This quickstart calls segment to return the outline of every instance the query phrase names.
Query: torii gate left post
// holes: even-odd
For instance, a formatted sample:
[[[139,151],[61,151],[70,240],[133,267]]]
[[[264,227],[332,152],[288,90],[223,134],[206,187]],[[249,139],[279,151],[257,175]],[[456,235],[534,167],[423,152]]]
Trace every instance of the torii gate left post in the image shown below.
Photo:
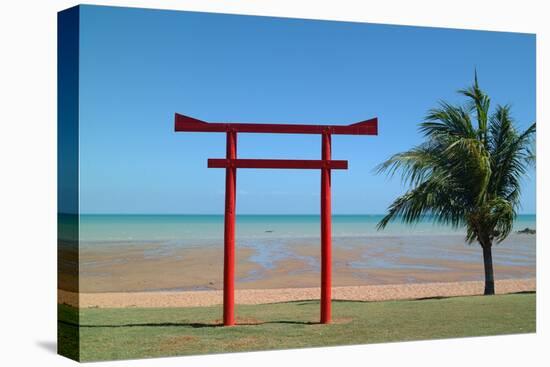
[[[349,163],[345,160],[331,160],[331,138],[332,134],[349,135],[378,135],[378,122],[376,118],[345,126],[337,125],[264,124],[251,123],[210,123],[175,113],[175,132],[226,132],[226,159],[208,159],[208,168],[226,168],[226,178],[224,232],[224,284],[223,297],[224,307],[223,318],[225,326],[235,325],[234,310],[235,250],[236,188],[236,168],[297,169],[321,169],[321,302],[320,322],[325,324],[331,322],[331,169],[347,169]],[[317,134],[321,134],[322,142],[321,160],[256,159],[237,159],[237,132],[246,133]]]

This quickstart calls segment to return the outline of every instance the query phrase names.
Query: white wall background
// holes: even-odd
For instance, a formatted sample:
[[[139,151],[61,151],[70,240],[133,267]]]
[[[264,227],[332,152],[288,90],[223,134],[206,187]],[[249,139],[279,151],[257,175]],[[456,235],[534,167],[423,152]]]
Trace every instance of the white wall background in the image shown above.
[[[0,157],[0,283],[0,366],[66,366],[74,363],[55,354],[56,326],[56,11],[78,4],[71,1],[3,1],[0,6]],[[548,102],[549,74],[543,69],[550,66],[550,29],[545,1],[493,1],[467,0],[455,1],[419,0],[355,1],[243,0],[221,1],[208,0],[166,1],[94,1],[98,4],[324,19],[537,33],[537,117],[538,125],[537,195],[538,199],[537,224],[538,285],[537,302],[537,335],[508,336],[299,350],[99,363],[93,366],[235,366],[308,365],[315,364],[331,366],[343,364],[373,366],[386,365],[457,366],[486,364],[502,366],[538,366],[548,363],[549,326],[548,271],[543,265],[549,261],[547,244],[549,238],[547,201],[549,194],[542,189],[549,186],[548,147],[543,142],[548,139]]]

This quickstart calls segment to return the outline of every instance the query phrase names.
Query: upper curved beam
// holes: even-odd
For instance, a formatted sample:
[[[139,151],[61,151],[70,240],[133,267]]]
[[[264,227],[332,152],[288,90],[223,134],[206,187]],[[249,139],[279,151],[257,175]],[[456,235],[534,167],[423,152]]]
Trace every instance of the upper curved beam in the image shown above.
[[[300,134],[331,134],[354,135],[377,135],[378,131],[378,119],[374,118],[349,125],[312,125],[290,124],[272,124],[250,123],[211,123],[199,120],[191,117],[176,113],[175,116],[175,131],[180,132],[184,131],[191,132],[227,132],[231,131],[235,132],[254,133],[277,133]]]

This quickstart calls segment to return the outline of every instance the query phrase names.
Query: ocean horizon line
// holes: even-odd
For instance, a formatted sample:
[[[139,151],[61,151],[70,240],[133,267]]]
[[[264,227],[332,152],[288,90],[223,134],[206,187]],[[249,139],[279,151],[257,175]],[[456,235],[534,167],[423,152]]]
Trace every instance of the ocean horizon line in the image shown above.
[[[224,214],[103,214],[96,213],[77,215],[59,215],[60,228],[65,228],[68,237],[71,228],[78,224],[80,240],[104,240],[108,241],[125,240],[163,240],[181,242],[187,242],[197,240],[223,238]],[[242,238],[260,239],[289,238],[300,238],[318,235],[320,228],[320,214],[237,214],[236,218],[238,235]],[[332,214],[332,236],[370,236],[381,233],[377,226],[385,214]],[[431,234],[451,234],[464,232],[464,226],[438,222],[433,216],[425,215],[414,223],[404,223],[403,218],[398,217],[384,229],[383,233],[392,235]],[[536,215],[518,215],[514,221],[514,230],[518,231],[527,228],[536,228]]]
[[[225,213],[79,213],[80,215],[101,216],[113,215],[140,216],[223,216]],[[320,216],[320,213],[237,213],[236,216]],[[387,213],[332,213],[331,216],[383,216]],[[535,216],[537,213],[518,213],[517,216],[526,216],[528,215]],[[58,212],[58,214],[68,214],[73,215],[76,213],[70,213]],[[431,213],[430,214],[422,215],[422,217],[432,217]],[[400,215],[396,216],[400,218]]]

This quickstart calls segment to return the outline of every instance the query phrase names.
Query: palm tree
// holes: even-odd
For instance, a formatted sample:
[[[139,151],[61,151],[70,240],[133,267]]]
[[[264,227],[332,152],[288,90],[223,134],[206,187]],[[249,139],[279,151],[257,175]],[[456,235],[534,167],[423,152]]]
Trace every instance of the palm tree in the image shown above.
[[[423,143],[407,151],[394,155],[377,167],[378,173],[385,172],[391,176],[399,170],[403,180],[409,184],[409,189],[389,206],[387,215],[378,223],[378,229],[383,229],[391,220],[399,218],[406,223],[413,223],[426,216],[439,223],[466,228],[466,239],[469,244],[477,240],[483,251],[485,278],[485,295],[491,295],[495,293],[492,256],[492,246],[494,242],[499,243],[511,232],[519,205],[521,177],[525,175],[529,166],[534,164],[534,137],[536,129],[535,122],[524,131],[518,131],[510,114],[510,106],[497,106],[493,113],[489,115],[490,99],[479,87],[476,72],[473,86],[458,92],[469,99],[467,104],[456,106],[442,101],[437,108],[430,110],[419,130],[426,138]],[[477,119],[477,126],[472,122]]]

